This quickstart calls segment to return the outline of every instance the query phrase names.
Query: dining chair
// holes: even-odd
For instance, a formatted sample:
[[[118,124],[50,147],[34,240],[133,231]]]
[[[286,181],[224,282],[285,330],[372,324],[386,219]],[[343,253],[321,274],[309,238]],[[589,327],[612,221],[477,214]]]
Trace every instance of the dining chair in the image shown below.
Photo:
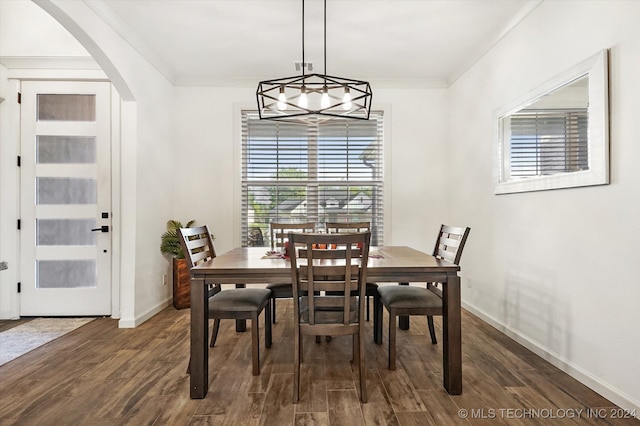
[[[288,235],[289,232],[315,232],[315,225],[313,222],[299,223],[282,223],[272,222],[270,225],[270,240],[271,250],[280,250],[284,251],[287,247]],[[272,323],[276,323],[276,299],[292,298],[292,284],[288,282],[286,283],[270,283],[265,287],[271,291],[271,307]]]
[[[338,233],[361,232],[371,231],[370,222],[325,222],[325,229],[327,233]],[[367,283],[366,288],[366,320],[370,321],[370,300],[372,296],[374,299],[374,306],[375,308],[378,297],[377,289],[378,285],[375,283]],[[374,307],[374,328],[377,323],[375,322],[376,311]]]
[[[268,349],[272,343],[272,334],[270,316],[270,299],[271,291],[264,288],[238,288],[222,290],[220,284],[216,283],[210,284],[205,282],[209,287],[209,293],[208,306],[209,318],[214,320],[213,330],[210,347],[214,347],[218,333],[221,319],[240,319],[251,320],[252,348],[252,369],[253,375],[260,375],[259,346],[259,329],[258,318],[262,311],[265,310],[265,345]],[[215,250],[209,230],[207,226],[191,228],[179,228],[180,242],[190,269],[217,256]]]
[[[352,336],[353,352],[353,361],[358,363],[360,383],[360,398],[363,403],[367,402],[365,373],[364,338],[364,306],[361,302],[365,297],[367,266],[371,234],[370,232],[343,234],[289,233],[288,239],[293,247],[302,246],[297,251],[294,247],[291,251],[291,267],[294,308],[294,369],[293,402],[299,402],[300,374],[300,366],[303,359],[303,336]]]
[[[434,315],[443,316],[443,305],[442,292],[437,283],[426,283],[426,286],[396,285],[380,286],[378,290],[380,306],[376,307],[380,312],[374,316],[374,321],[379,321],[377,329],[382,330],[382,305],[386,308],[389,314],[389,351],[388,368],[393,371],[396,367],[396,316],[426,316],[432,344],[437,344],[433,320]],[[458,265],[470,230],[470,227],[456,227],[441,225],[433,252],[435,257]]]

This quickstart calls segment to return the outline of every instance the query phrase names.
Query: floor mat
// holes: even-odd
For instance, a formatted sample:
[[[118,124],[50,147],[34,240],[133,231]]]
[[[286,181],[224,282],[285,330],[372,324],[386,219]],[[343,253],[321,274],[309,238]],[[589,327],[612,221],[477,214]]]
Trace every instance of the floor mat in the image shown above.
[[[96,318],[38,318],[0,333],[0,366],[26,353],[62,336],[95,319]]]

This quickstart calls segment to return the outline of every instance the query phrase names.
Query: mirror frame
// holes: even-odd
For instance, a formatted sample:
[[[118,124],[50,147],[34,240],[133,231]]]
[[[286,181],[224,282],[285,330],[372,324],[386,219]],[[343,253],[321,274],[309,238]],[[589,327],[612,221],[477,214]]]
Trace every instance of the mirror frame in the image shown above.
[[[608,50],[604,49],[557,76],[503,108],[497,109],[494,113],[497,147],[495,194],[503,194],[609,184],[609,106],[608,73]],[[573,81],[585,75],[589,76],[588,91],[589,104],[588,109],[588,152],[589,170],[542,176],[512,179],[508,176],[506,163],[509,143],[505,138],[504,118],[509,116]]]

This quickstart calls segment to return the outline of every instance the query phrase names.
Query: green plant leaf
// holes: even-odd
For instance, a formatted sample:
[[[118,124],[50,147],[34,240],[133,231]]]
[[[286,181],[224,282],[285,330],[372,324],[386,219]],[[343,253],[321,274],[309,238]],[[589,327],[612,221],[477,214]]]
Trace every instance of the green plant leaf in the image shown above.
[[[162,253],[168,254],[177,258],[182,259],[184,258],[184,253],[180,244],[178,233],[178,229],[185,227],[192,227],[196,220],[191,220],[187,222],[186,226],[183,226],[181,222],[176,220],[168,220],[166,226],[167,230],[161,235],[161,242],[160,249]]]

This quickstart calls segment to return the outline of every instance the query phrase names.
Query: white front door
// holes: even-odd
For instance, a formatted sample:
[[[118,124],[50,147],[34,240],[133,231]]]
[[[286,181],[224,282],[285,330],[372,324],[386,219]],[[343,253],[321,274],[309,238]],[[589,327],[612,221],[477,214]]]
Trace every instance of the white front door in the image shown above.
[[[21,181],[20,316],[111,315],[111,156],[111,84],[104,82],[60,82],[24,81],[21,88]]]

